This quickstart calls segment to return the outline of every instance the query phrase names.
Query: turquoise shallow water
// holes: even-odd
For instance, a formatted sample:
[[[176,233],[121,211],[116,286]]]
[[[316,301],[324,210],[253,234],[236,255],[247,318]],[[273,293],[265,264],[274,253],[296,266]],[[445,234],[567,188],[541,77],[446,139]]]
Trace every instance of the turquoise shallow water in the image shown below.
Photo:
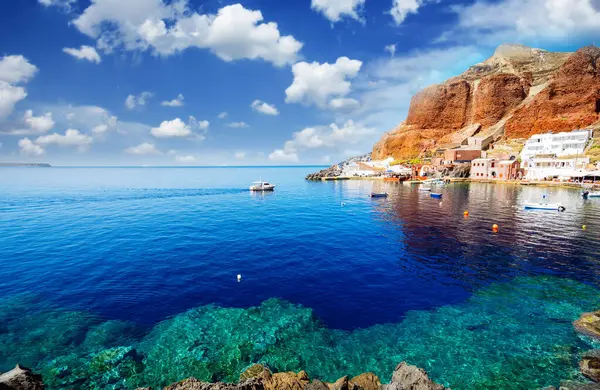
[[[328,380],[372,370],[387,381],[395,364],[403,360],[427,369],[433,378],[455,389],[532,388],[554,385],[564,379],[578,379],[577,355],[593,345],[576,335],[571,324],[582,312],[600,308],[597,261],[600,227],[600,203],[582,201],[576,191],[491,185],[452,185],[445,188],[442,203],[410,187],[378,182],[306,183],[302,176],[315,168],[227,169],[59,169],[43,170],[9,169],[0,171],[0,338],[0,369],[7,369],[19,362],[41,371],[51,388],[126,389],[144,385],[163,385],[192,375],[207,380],[234,380],[248,364],[261,361],[276,371],[306,369],[311,376]],[[541,198],[542,193],[568,206],[565,213],[526,212],[521,202]],[[259,196],[245,192],[246,184],[261,175],[279,185],[276,193]],[[386,190],[392,195],[386,200],[373,201],[366,196],[372,190]],[[500,233],[492,234],[491,223],[500,223]],[[241,284],[234,280],[238,272],[244,274]],[[467,220],[461,213],[470,210]]]

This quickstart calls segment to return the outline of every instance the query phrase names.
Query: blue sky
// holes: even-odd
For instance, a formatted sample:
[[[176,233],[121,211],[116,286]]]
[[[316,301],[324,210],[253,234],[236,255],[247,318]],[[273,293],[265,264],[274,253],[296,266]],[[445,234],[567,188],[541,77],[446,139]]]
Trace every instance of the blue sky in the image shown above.
[[[594,42],[600,32],[600,0],[249,0],[245,1],[149,0],[19,0],[1,2],[0,21],[0,162],[47,162],[57,165],[260,165],[323,164],[370,151],[375,140],[404,120],[413,94],[421,88],[443,80],[490,56],[500,43],[513,42],[551,50],[570,51]]]

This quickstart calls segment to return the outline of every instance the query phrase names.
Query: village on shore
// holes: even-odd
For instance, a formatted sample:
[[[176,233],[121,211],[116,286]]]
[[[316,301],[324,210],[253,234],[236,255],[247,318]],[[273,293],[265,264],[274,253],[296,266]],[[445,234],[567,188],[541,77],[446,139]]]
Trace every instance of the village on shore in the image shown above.
[[[527,185],[600,185],[600,162],[593,162],[590,156],[590,151],[600,148],[600,144],[595,144],[594,129],[579,129],[568,132],[537,134],[508,149],[505,145],[494,145],[491,139],[469,137],[465,145],[454,148],[437,150],[433,156],[402,161],[389,157],[383,160],[372,160],[370,154],[349,159],[320,172],[308,175],[307,180],[326,180],[381,179],[386,181],[417,182],[437,178],[447,179],[453,181],[509,182]]]

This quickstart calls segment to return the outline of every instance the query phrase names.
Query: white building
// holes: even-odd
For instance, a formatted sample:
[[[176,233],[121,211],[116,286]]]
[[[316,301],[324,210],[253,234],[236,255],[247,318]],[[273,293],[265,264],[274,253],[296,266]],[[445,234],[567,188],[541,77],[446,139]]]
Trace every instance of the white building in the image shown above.
[[[567,180],[571,178],[584,176],[586,172],[586,167],[590,160],[589,157],[561,158],[539,157],[534,157],[524,162],[524,166],[526,173],[525,178],[529,180],[541,180],[552,179]]]
[[[592,135],[592,130],[576,130],[571,132],[563,132],[555,134],[551,133],[533,135],[526,143],[521,153],[521,159],[523,162],[523,168],[527,168],[525,162],[536,156],[542,155],[559,157],[583,155],[586,147]]]

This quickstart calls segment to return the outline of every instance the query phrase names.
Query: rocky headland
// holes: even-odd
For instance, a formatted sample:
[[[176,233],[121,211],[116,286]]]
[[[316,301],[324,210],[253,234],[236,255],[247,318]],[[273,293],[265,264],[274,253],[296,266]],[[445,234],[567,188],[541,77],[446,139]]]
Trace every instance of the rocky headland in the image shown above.
[[[527,138],[533,134],[554,131],[568,131],[596,124],[600,119],[600,48],[593,46],[585,47],[573,53],[556,53],[519,45],[501,45],[491,58],[470,68],[462,74],[452,78],[441,84],[428,87],[416,94],[412,99],[406,120],[384,136],[373,148],[372,155],[374,160],[383,159],[391,156],[397,159],[409,159],[433,154],[437,151],[464,145],[470,137],[485,143],[511,139]]]

